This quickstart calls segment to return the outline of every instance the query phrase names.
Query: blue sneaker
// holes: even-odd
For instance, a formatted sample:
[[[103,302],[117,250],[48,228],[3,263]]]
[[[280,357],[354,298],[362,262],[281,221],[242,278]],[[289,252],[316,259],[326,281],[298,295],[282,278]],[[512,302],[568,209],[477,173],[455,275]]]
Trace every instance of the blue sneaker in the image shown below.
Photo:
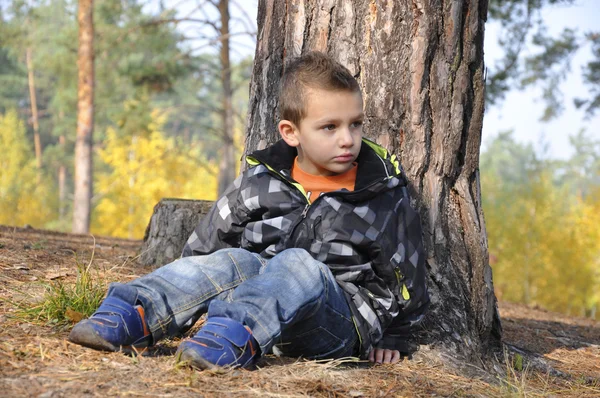
[[[250,368],[260,356],[260,348],[249,329],[237,321],[228,318],[218,317],[213,317],[208,319],[201,329],[191,338],[181,343],[176,354],[177,363],[184,363],[196,368],[205,369],[212,369],[224,367],[235,367]]]
[[[81,321],[74,326],[70,333],[68,338],[71,342],[98,350],[136,352],[149,346],[151,338],[145,322],[143,306],[133,306],[116,297],[107,297],[93,315],[89,318]]]

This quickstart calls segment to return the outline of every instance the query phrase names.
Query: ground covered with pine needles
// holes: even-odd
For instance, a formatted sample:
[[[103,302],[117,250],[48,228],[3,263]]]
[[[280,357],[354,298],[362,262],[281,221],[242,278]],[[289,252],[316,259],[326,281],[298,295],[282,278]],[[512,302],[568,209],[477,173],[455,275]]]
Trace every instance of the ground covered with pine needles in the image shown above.
[[[0,226],[0,395],[13,397],[121,396],[290,397],[479,396],[600,396],[600,323],[509,303],[500,303],[506,350],[495,367],[484,368],[479,364],[458,364],[425,346],[411,359],[398,364],[374,366],[351,358],[339,361],[319,362],[268,356],[261,360],[257,370],[198,371],[176,365],[173,355],[179,339],[162,342],[153,356],[127,356],[123,354],[98,352],[72,344],[66,340],[71,325],[98,303],[110,281],[127,281],[150,271],[136,264],[142,242],[65,234]]]

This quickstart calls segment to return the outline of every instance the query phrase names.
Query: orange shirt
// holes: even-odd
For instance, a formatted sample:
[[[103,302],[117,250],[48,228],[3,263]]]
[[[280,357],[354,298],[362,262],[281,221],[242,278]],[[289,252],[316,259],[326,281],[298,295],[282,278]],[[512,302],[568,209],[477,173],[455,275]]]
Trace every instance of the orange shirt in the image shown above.
[[[352,168],[345,173],[333,176],[318,176],[307,173],[300,168],[297,162],[297,156],[292,169],[291,175],[293,179],[303,186],[312,204],[322,193],[336,191],[345,188],[353,192],[356,178],[357,166],[355,162]]]

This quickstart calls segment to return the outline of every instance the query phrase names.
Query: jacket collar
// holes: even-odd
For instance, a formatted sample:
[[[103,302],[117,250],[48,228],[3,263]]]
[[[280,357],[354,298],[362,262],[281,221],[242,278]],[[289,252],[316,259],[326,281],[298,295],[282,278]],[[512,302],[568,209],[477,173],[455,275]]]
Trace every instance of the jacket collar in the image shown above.
[[[363,138],[361,148],[358,156],[356,160],[358,165],[355,186],[355,191],[367,186],[378,180],[388,177],[400,174],[387,159],[387,152],[384,148],[373,142],[367,139]],[[296,148],[290,146],[281,139],[278,142],[262,150],[255,151],[247,157],[247,161],[251,164],[253,159],[282,174],[290,178],[290,171],[297,153]]]

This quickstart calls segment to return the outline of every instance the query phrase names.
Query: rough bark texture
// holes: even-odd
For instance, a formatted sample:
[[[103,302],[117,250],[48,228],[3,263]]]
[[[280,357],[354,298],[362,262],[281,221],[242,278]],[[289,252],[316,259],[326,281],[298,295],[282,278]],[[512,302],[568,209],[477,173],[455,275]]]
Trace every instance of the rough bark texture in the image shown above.
[[[158,267],[167,264],[180,257],[182,251],[185,243],[202,216],[208,213],[213,202],[207,201],[199,201],[164,198],[154,208],[153,214],[146,230],[141,254],[139,260],[140,263],[147,266]]]
[[[93,0],[79,0],[78,16],[79,32],[78,69],[78,100],[77,133],[75,152],[74,203],[72,232],[77,233],[89,233],[92,191],[93,193],[92,178],[93,121],[94,111],[94,61],[93,38],[94,31],[93,24]]]
[[[365,102],[365,134],[398,155],[409,178],[415,203],[421,213],[430,269],[429,285],[432,302],[421,343],[432,343],[471,358],[480,356],[499,344],[501,331],[488,260],[487,240],[481,204],[478,166],[484,103],[483,56],[484,23],[487,15],[487,0],[414,0],[410,1],[356,0],[260,0],[258,12],[258,41],[250,93],[246,153],[262,148],[277,140],[277,91],[286,60],[310,50],[324,51],[348,67],[362,85]]]
[[[233,104],[232,106],[233,93],[231,79],[230,46],[229,35],[230,37],[229,26],[230,17],[229,12],[229,0],[220,0],[218,6],[221,19],[220,30],[220,51],[221,73],[222,95],[222,122],[223,126],[222,137],[222,149],[220,155],[220,160],[218,186],[218,194],[221,195],[225,190],[235,179],[237,171],[235,156],[233,118]]]

